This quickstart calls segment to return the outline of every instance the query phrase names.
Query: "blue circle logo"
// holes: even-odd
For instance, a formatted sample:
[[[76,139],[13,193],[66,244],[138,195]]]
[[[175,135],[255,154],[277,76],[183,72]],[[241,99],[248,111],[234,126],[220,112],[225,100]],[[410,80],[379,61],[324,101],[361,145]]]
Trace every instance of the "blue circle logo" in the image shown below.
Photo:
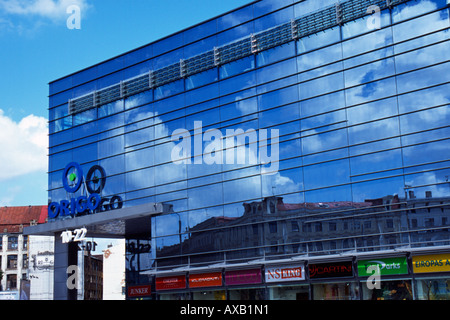
[[[62,179],[64,188],[67,192],[74,193],[78,191],[83,181],[83,172],[81,167],[78,163],[74,162],[70,162],[64,169]]]

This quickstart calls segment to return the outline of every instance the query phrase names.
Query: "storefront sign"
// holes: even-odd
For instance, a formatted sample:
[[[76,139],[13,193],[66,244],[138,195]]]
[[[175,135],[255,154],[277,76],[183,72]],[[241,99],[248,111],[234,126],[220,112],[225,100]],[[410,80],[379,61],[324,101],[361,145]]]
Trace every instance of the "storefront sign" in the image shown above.
[[[309,272],[310,278],[320,278],[343,277],[348,277],[353,276],[352,265],[352,261],[348,261],[344,262],[329,263],[317,264],[309,264]]]
[[[73,217],[81,214],[90,213],[94,213],[122,208],[123,204],[121,196],[115,195],[110,198],[99,196],[104,187],[106,182],[106,174],[103,167],[96,165],[92,166],[84,179],[82,167],[77,162],[72,162],[68,164],[63,172],[62,180],[64,188],[68,193],[74,193],[78,191],[83,184],[86,190],[86,195],[82,195],[78,197],[74,197],[69,200],[63,200],[59,202],[51,202],[48,206],[48,218],[53,218],[69,216]]]
[[[262,278],[261,271],[260,269],[249,269],[251,270],[247,270],[227,271],[225,274],[225,281],[227,285],[233,285],[254,284],[258,284],[262,282]]]
[[[181,289],[185,289],[186,287],[186,277],[183,275],[179,276],[174,276],[168,277],[156,278],[156,290],[164,290]]]
[[[373,275],[373,271],[368,270],[369,267],[374,266],[378,266],[379,270],[379,275],[390,275],[407,274],[408,272],[407,261],[406,257],[397,257],[393,258],[386,258],[378,259],[364,260],[358,261],[358,275],[364,277]]]
[[[128,297],[140,297],[147,296],[151,295],[151,286],[149,285],[142,285],[140,286],[134,286],[128,287]]]
[[[288,281],[292,281],[305,280],[304,264],[299,266],[281,266],[266,268],[265,273],[265,278],[266,282],[275,282]]]
[[[222,284],[222,273],[220,272],[214,272],[216,273],[196,274],[190,274],[189,279],[189,286],[192,288],[206,287],[217,286],[221,286]]]
[[[450,271],[450,254],[438,254],[434,255],[430,255],[414,256],[412,258],[413,269],[414,273],[440,272],[446,272]]]

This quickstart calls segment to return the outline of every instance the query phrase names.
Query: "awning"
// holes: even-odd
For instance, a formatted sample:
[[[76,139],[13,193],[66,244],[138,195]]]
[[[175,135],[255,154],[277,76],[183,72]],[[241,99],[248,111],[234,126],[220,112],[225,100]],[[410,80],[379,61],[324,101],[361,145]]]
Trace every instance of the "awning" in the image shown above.
[[[169,212],[171,206],[163,203],[148,203],[142,205],[124,208],[71,218],[62,219],[24,228],[23,235],[42,235],[53,236],[57,233],[67,230],[72,230],[82,228],[86,228],[89,237],[106,238],[123,238],[127,236],[150,233],[151,227],[150,217]]]

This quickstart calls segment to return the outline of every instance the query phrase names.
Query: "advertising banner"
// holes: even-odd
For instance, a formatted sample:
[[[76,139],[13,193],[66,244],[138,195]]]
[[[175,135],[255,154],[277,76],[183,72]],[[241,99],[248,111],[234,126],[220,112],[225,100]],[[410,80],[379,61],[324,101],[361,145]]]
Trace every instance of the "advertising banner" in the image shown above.
[[[304,265],[299,265],[295,266],[282,266],[266,267],[265,274],[265,279],[267,283],[274,282],[294,281],[305,280]]]
[[[185,289],[186,287],[186,279],[185,275],[181,275],[179,276],[174,276],[168,277],[156,278],[156,290],[164,290],[181,289]]]
[[[414,273],[442,272],[450,272],[450,254],[436,254],[432,255],[413,256],[412,259],[413,269]]]
[[[369,276],[373,275],[374,271],[368,271],[368,268],[372,266],[379,266],[380,275],[392,275],[407,274],[408,272],[407,261],[406,257],[396,257],[394,258],[388,258],[365,260],[358,261],[358,275],[363,277],[365,276]]]
[[[194,288],[205,287],[218,286],[222,286],[222,273],[220,272],[214,272],[216,273],[194,274],[190,274],[189,277],[189,287]]]
[[[259,269],[248,269],[250,270],[245,270],[227,271],[225,274],[225,280],[227,285],[231,285],[254,284],[258,284],[262,282],[261,270]]]
[[[344,262],[329,263],[315,264],[309,264],[309,274],[311,279],[322,278],[345,277],[349,277],[353,276],[352,261],[348,261]]]

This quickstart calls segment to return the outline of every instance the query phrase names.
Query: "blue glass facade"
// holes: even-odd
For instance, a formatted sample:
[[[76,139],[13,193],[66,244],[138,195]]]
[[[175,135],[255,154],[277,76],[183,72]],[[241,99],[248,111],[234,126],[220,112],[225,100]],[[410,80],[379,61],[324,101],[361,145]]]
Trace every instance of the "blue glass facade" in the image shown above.
[[[171,205],[172,211],[152,218],[149,233],[127,241],[127,280],[131,284],[154,283],[157,276],[216,267],[221,269],[244,264],[266,267],[270,263],[296,261],[311,263],[315,259],[332,260],[337,256],[353,258],[363,254],[403,252],[408,255],[420,249],[439,250],[449,248],[450,146],[450,72],[449,9],[446,0],[398,1],[344,1],[336,7],[335,0],[261,0],[117,57],[50,83],[49,201],[58,202],[69,198],[60,179],[67,164],[77,162],[85,173],[95,164],[105,168],[107,182],[101,192],[101,197],[121,196],[124,208],[150,202],[163,202]],[[226,129],[276,129],[279,133],[279,155],[275,172],[267,172],[267,165],[255,163],[204,162],[209,142],[204,140],[199,154],[193,145],[189,163],[174,163],[170,155],[177,144],[171,137],[176,129],[186,129],[195,140],[197,121],[202,122],[202,130],[217,129],[226,137]],[[261,285],[256,297],[269,298],[268,284]],[[344,297],[357,298],[363,296],[356,288]],[[366,15],[369,5],[377,5],[374,15]],[[81,187],[72,197],[80,196],[87,191]],[[327,288],[316,287],[312,298]],[[421,297],[415,284],[414,298]],[[195,294],[186,290],[179,295]]]

